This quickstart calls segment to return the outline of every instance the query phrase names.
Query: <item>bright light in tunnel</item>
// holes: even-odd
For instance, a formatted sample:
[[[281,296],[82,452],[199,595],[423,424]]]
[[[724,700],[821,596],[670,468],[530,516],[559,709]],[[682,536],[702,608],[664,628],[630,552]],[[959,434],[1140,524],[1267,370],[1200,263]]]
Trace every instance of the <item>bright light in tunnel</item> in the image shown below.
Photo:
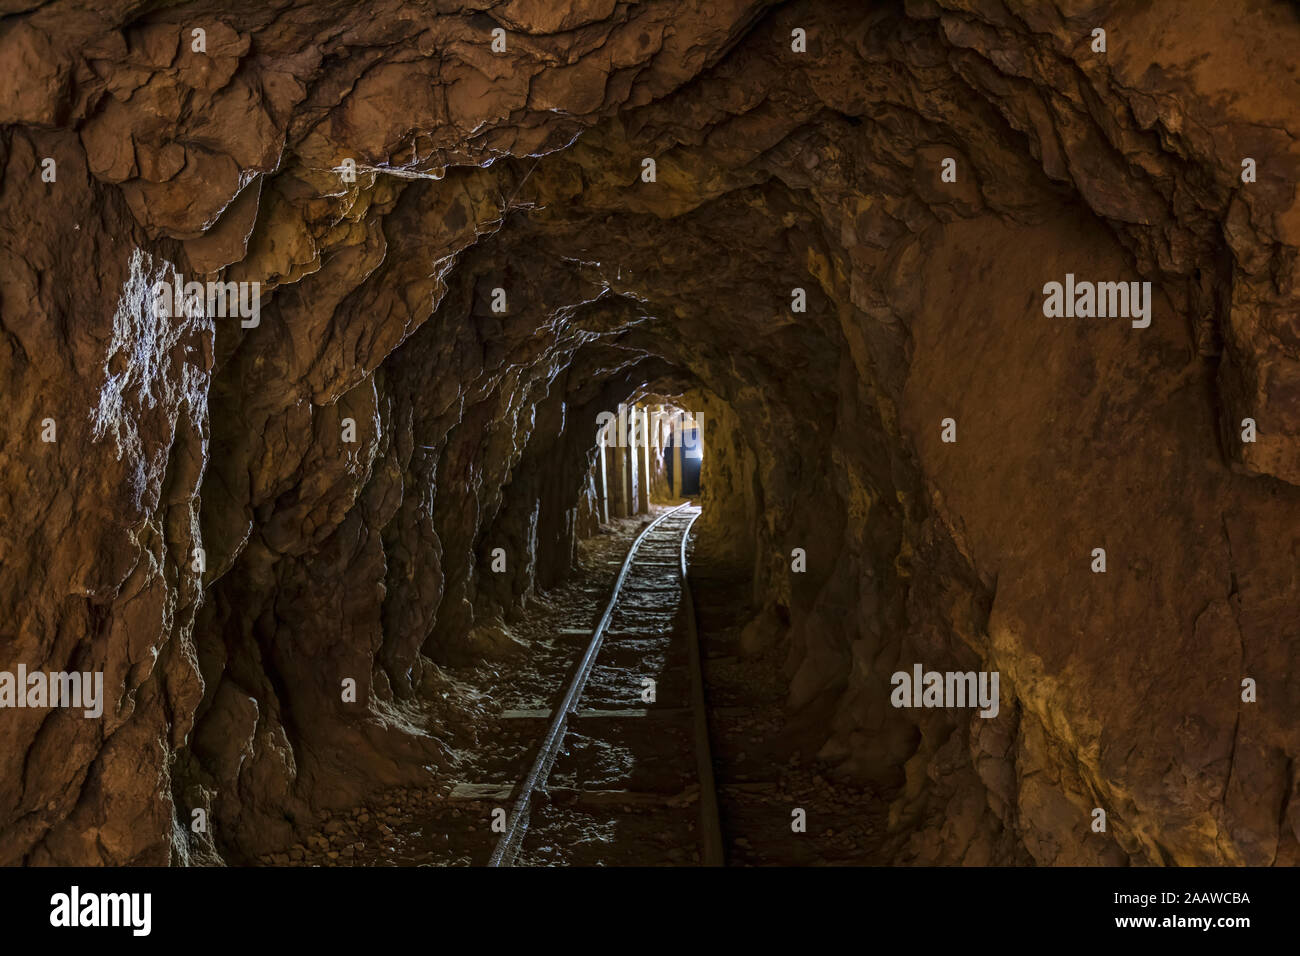
[[[703,460],[703,440],[698,427],[693,428],[688,426],[683,430],[683,456],[690,459]]]

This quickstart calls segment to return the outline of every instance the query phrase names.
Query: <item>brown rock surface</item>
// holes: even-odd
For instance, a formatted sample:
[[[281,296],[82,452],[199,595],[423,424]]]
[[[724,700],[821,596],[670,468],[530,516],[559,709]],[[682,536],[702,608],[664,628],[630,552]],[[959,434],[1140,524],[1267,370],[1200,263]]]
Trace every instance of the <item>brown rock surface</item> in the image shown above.
[[[321,814],[451,773],[480,701],[459,697],[446,670],[502,644],[511,619],[573,564],[598,413],[648,390],[704,409],[711,462],[701,548],[751,562],[759,611],[744,646],[785,651],[789,718],[842,779],[900,789],[888,816],[904,862],[1296,863],[1300,681],[1300,365],[1297,14],[1287,3],[1002,2],[573,2],[125,5],[55,1],[11,4],[0,28],[0,370],[6,402],[0,420],[0,667],[104,672],[103,718],[56,710],[0,710],[0,864],[239,863],[300,843]],[[891,708],[889,676],[912,666],[1001,672],[1000,715]],[[1042,287],[1065,276],[1154,284],[1152,323],[1044,317]],[[176,273],[188,280],[260,283],[260,320],[151,312],[151,288]],[[789,573],[794,547],[807,549],[807,573]],[[509,555],[505,577],[488,571],[496,547]],[[1094,547],[1108,553],[1105,575],[1088,570]],[[1242,703],[1242,678],[1258,681],[1258,702]],[[208,832],[190,832],[194,809],[209,811]],[[1258,422],[1258,442],[1239,440],[1244,417]],[[940,180],[943,158],[957,159],[957,183]],[[1107,810],[1107,832],[1091,832],[1092,808]],[[1093,27],[1107,29],[1107,52],[1090,49]],[[1256,160],[1258,182],[1242,183],[1242,158]],[[807,53],[791,51],[793,29],[807,30]]]

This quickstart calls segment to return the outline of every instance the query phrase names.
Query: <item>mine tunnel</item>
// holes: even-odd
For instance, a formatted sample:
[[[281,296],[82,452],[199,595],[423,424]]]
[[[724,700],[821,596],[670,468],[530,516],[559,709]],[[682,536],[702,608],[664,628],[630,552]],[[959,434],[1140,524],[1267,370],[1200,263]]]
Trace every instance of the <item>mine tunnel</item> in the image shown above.
[[[670,485],[681,495],[698,495],[701,491],[701,472],[703,460],[703,440],[701,423],[692,418],[679,418],[670,431],[669,440],[672,453],[664,457],[665,472]]]
[[[21,3],[0,22],[0,244],[3,517],[0,522],[0,864],[13,866],[1292,865],[1300,860],[1300,669],[1300,402],[1297,9],[1290,3],[1004,3],[993,0],[449,4],[179,3],[94,7]]]

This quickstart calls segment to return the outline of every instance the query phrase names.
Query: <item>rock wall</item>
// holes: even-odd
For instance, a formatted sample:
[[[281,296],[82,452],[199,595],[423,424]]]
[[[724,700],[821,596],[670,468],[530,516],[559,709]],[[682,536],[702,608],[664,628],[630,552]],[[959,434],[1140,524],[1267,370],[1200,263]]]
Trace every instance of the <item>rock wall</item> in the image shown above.
[[[476,702],[457,697],[445,667],[512,653],[509,621],[572,563],[598,413],[639,392],[708,394],[719,455],[703,539],[752,559],[758,613],[746,642],[789,651],[790,708],[838,774],[899,786],[891,824],[912,836],[898,862],[1295,863],[1298,848],[1296,623],[1300,597],[1300,336],[1293,290],[1299,242],[1294,6],[978,0],[552,3],[194,4],[119,7],[19,0],[0,27],[0,328],[0,488],[0,641],[6,666],[104,673],[103,717],[31,708],[0,712],[0,864],[241,862],[366,790],[452,775]],[[890,707],[890,674],[918,662],[939,670],[997,669],[1002,677],[999,716]],[[1153,283],[1152,323],[1044,317],[1042,291],[1063,277]],[[256,315],[156,307],[155,283],[244,282]],[[807,550],[807,571],[791,573],[791,549]],[[1258,701],[1242,702],[1242,678],[1258,682]]]

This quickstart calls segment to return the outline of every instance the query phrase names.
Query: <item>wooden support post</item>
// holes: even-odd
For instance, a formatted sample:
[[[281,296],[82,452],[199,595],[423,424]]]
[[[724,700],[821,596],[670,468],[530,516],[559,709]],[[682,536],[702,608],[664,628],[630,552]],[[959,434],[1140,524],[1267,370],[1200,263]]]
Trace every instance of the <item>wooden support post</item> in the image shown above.
[[[675,499],[684,497],[683,490],[684,486],[683,477],[683,424],[684,420],[683,413],[679,411],[677,416],[676,427],[674,435],[673,459],[674,463],[673,482]]]
[[[600,513],[600,519],[603,524],[607,524],[610,519],[608,496],[607,467],[606,456],[606,441],[608,430],[608,424],[600,430],[598,437],[598,486]]]
[[[611,446],[611,456],[613,464],[612,484],[614,493],[611,509],[611,516],[621,518],[630,516],[628,489],[628,473],[629,459],[626,447],[625,435],[626,407],[620,403],[617,410],[617,433]]]
[[[632,516],[638,513],[637,496],[637,456],[635,444],[631,439],[630,432],[625,432],[625,439],[623,444],[624,466],[624,490],[626,509],[626,515]],[[635,415],[635,410],[631,410],[631,414]]]
[[[642,440],[637,447],[637,453],[640,460],[638,472],[638,488],[639,492],[638,513],[643,514],[648,514],[650,510],[650,414],[648,408],[639,408]]]

